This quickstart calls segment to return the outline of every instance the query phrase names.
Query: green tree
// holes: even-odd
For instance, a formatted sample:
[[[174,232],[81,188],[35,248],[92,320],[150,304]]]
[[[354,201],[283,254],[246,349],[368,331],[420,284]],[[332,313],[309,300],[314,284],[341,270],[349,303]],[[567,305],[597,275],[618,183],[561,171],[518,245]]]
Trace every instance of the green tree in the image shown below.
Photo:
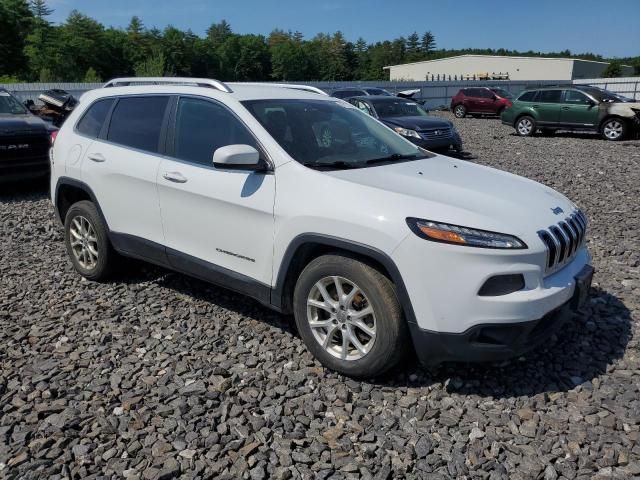
[[[91,67],[87,70],[87,71],[84,77],[83,82],[90,83],[97,83],[102,81],[102,80],[98,75],[96,71]]]
[[[603,71],[601,77],[603,78],[607,78],[622,77],[622,70],[621,65],[618,61],[613,61],[608,64],[607,68]]]
[[[148,58],[135,65],[134,70],[137,77],[159,77],[164,76],[166,72],[165,67],[165,57],[163,52],[157,51]]]
[[[56,37],[54,28],[46,18],[54,11],[49,8],[44,0],[32,0],[30,6],[33,16],[33,20],[31,30],[26,39],[24,51],[29,63],[29,78],[34,80],[44,76],[49,78],[54,54]]]
[[[209,40],[215,47],[219,46],[228,38],[233,34],[230,24],[225,20],[223,20],[219,23],[215,23],[211,25],[208,29],[206,33]]]
[[[420,36],[415,31],[407,37],[406,44],[406,53],[410,58],[414,58],[418,55],[420,47]]]
[[[422,35],[421,42],[421,49],[423,54],[427,55],[434,51],[436,46],[435,38],[431,31],[427,31]]]
[[[268,40],[271,59],[272,70],[271,77],[277,80],[286,81],[304,80],[309,78],[309,60],[304,45],[302,37],[285,33],[281,31],[273,31]]]
[[[33,15],[26,0],[0,0],[0,74],[10,75],[15,74],[25,74],[28,70],[28,59],[24,52],[27,38],[32,25]]]
[[[104,27],[93,19],[73,10],[66,21],[59,29],[60,36],[57,48],[58,54],[65,57],[56,60],[56,73],[62,78],[75,81],[82,79],[89,68],[93,67],[100,76],[107,77],[110,72],[109,59],[100,53],[105,49],[104,32]]]

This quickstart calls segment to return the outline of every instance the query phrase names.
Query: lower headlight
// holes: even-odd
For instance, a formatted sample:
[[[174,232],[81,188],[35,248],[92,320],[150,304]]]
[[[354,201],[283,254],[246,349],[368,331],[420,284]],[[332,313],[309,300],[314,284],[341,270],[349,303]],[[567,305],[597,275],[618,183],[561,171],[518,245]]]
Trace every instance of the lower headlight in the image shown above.
[[[449,224],[414,218],[407,218],[406,220],[408,225],[413,232],[420,237],[432,241],[474,247],[500,249],[526,249],[527,245],[523,241],[512,235]]]
[[[421,138],[419,134],[415,130],[407,129],[399,127],[394,127],[394,131],[399,134],[406,137]]]

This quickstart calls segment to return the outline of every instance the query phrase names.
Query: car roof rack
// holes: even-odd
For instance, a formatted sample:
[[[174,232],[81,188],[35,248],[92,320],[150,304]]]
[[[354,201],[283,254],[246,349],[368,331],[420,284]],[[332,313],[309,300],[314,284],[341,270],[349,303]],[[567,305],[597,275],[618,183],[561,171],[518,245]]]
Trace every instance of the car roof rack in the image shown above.
[[[232,93],[233,91],[230,87],[223,82],[213,79],[183,77],[124,77],[110,80],[102,86],[105,88],[121,86],[163,85],[161,84],[172,85],[186,85],[213,88],[226,93]]]
[[[230,84],[233,85],[261,86],[277,87],[280,88],[285,88],[304,91],[315,93],[327,96],[329,95],[326,92],[316,87],[311,86],[307,85],[295,84],[281,83],[259,82],[234,82]]]

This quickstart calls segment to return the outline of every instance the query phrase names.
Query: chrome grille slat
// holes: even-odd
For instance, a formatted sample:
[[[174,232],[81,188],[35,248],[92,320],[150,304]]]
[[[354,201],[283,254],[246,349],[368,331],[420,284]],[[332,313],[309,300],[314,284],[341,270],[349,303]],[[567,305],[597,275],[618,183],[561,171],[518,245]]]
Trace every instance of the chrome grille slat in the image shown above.
[[[558,270],[571,261],[585,242],[586,238],[587,219],[581,211],[577,210],[564,219],[546,229],[538,231],[538,235],[545,245],[547,252],[546,274],[554,272]]]

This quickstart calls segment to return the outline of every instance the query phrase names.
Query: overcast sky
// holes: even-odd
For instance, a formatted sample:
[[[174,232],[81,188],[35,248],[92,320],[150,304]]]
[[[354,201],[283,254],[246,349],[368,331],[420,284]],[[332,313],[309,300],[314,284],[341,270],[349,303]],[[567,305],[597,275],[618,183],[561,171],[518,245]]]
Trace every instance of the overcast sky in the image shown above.
[[[133,15],[140,16],[146,26],[162,28],[170,24],[202,35],[210,24],[225,19],[237,33],[267,34],[275,28],[301,31],[307,39],[320,32],[331,33],[340,29],[351,42],[361,36],[370,42],[407,36],[414,31],[421,33],[429,29],[435,34],[438,48],[501,48],[541,51],[557,51],[568,49],[574,53],[591,52],[608,57],[640,56],[640,0],[616,0],[612,2],[593,0],[568,1],[558,0],[537,0],[533,2],[493,0],[405,0],[401,2],[390,0],[320,0],[316,1],[296,0],[49,0],[49,5],[56,10],[50,19],[61,23],[74,8],[106,25],[124,27]]]

